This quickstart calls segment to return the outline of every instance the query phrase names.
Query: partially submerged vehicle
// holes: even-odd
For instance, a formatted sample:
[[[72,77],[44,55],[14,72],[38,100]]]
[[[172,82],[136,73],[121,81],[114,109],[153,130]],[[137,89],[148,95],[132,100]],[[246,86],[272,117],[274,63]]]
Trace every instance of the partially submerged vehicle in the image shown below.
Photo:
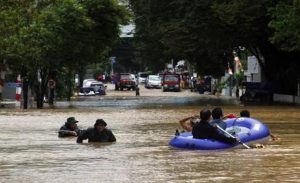
[[[93,79],[88,79],[83,81],[83,87],[81,87],[79,92],[78,95],[81,96],[85,96],[102,95],[106,95],[106,87],[103,83]]]

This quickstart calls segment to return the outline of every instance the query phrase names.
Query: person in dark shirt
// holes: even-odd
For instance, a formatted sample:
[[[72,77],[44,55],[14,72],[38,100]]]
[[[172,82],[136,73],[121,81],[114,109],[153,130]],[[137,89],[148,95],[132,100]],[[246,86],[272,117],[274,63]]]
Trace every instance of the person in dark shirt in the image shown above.
[[[247,110],[243,110],[241,111],[240,112],[240,117],[246,117],[250,118],[250,112]]]
[[[77,143],[82,143],[82,141],[88,139],[88,142],[115,142],[116,140],[115,136],[114,135],[111,130],[107,129],[106,130],[107,123],[102,119],[97,119],[94,125],[94,128],[89,128],[81,133],[78,137],[77,139]]]
[[[237,141],[235,138],[227,137],[224,135],[218,132],[217,128],[216,128],[209,123],[209,122],[211,118],[211,114],[210,110],[206,109],[202,109],[200,113],[200,122],[196,123],[193,128],[192,130],[193,138],[202,139],[213,139],[227,143],[233,144],[237,142]]]
[[[212,126],[217,125],[223,129],[224,130],[225,130],[227,126],[225,122],[222,120],[223,116],[223,112],[221,108],[219,107],[217,107],[213,109],[212,112],[212,116],[213,120],[211,121],[210,122],[210,123]]]
[[[67,137],[78,136],[80,132],[80,130],[77,126],[78,121],[73,117],[69,117],[63,126],[62,126],[58,132],[58,137]]]

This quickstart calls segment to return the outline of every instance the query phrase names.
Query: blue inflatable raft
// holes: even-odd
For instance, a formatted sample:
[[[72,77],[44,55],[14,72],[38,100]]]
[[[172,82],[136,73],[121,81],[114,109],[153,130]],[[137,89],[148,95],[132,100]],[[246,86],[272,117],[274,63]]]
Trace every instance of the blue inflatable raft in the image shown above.
[[[244,143],[248,145],[259,143],[266,143],[270,137],[270,133],[268,127],[259,121],[255,119],[251,118],[247,118],[241,117],[242,118],[229,119],[225,121],[227,125],[226,131],[238,138]],[[171,146],[177,148],[197,150],[215,150],[233,148],[239,148],[244,147],[239,143],[233,145],[222,142],[212,139],[194,139],[191,132],[184,132],[177,135],[172,138],[169,144]]]

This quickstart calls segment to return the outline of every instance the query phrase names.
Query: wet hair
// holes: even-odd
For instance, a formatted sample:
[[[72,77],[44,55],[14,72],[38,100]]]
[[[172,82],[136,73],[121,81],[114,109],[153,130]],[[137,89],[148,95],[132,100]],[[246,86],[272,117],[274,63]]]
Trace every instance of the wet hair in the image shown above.
[[[217,107],[212,110],[212,115],[213,119],[220,119],[223,115],[222,109],[219,107]]]
[[[209,120],[211,115],[211,111],[207,109],[204,109],[200,111],[200,118],[202,122],[204,121],[208,121]]]
[[[107,126],[107,123],[102,119],[97,119],[94,125],[94,128],[96,128],[96,126],[100,125]]]
[[[244,110],[240,111],[240,117],[250,117],[250,112],[247,110]]]

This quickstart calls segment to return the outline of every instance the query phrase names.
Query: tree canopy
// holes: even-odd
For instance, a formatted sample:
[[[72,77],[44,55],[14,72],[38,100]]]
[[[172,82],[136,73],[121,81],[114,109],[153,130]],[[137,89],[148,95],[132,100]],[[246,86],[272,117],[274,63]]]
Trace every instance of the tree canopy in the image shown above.
[[[0,1],[0,58],[7,60],[8,67],[16,73],[21,73],[24,79],[24,84],[28,79],[30,87],[35,88],[38,102],[42,106],[42,101],[47,85],[48,79],[54,79],[58,81],[60,75],[67,75],[65,82],[66,86],[72,87],[72,79],[75,73],[83,72],[87,65],[101,60],[107,53],[114,43],[118,40],[120,31],[119,26],[125,24],[129,21],[129,11],[115,0],[104,0],[100,1],[94,0],[85,1],[69,0],[45,0],[41,1],[31,0],[9,0],[11,1]]]
[[[257,57],[267,81],[274,83],[274,88],[280,92],[287,93],[293,93],[298,79],[300,75],[297,71],[300,65],[297,61],[299,58],[299,0],[280,1],[264,0],[214,0],[210,1],[204,0],[168,0],[161,2],[154,0],[131,0],[131,6],[135,14],[137,50],[140,50],[137,59],[146,60],[154,65],[163,59],[162,63],[167,62],[172,58],[177,59],[185,59],[196,65],[200,74],[208,74],[216,76],[221,76],[224,72],[227,62],[232,62],[233,58],[232,51],[240,52],[242,48],[250,52]],[[292,78],[286,82],[287,77]]]

